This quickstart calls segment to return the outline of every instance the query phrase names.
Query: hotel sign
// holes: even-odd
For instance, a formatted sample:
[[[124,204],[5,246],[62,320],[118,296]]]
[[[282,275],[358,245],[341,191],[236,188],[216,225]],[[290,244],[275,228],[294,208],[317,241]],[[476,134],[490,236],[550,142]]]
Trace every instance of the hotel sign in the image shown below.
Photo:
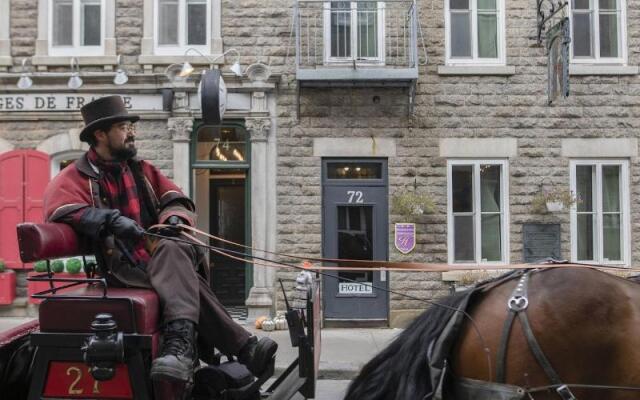
[[[99,94],[83,93],[35,93],[33,94],[24,94],[0,95],[0,112],[24,112],[45,111],[62,112],[77,111],[84,105],[96,99],[107,96],[113,95],[104,93]],[[141,111],[162,111],[162,96],[150,94],[146,95],[135,94],[122,96],[127,109]]]

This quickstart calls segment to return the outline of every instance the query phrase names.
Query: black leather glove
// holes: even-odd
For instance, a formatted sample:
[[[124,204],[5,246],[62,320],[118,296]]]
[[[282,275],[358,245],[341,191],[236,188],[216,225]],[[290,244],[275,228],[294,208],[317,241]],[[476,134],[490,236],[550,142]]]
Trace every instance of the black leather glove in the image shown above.
[[[124,216],[120,215],[111,220],[109,224],[109,228],[114,235],[119,238],[129,240],[139,240],[144,236],[145,230],[134,220]]]
[[[83,212],[79,221],[75,226],[77,231],[95,240],[99,238],[105,234],[108,226],[112,220],[120,216],[120,211],[113,209],[103,209],[88,207]]]

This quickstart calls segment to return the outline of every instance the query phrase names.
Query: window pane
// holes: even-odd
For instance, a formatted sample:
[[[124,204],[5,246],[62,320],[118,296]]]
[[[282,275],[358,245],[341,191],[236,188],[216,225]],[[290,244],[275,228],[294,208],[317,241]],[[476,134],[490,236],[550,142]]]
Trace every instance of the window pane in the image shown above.
[[[471,38],[470,17],[470,13],[451,13],[451,57],[471,57]]]
[[[72,1],[68,0],[54,0],[53,9],[53,30],[52,28],[53,42],[54,46],[73,46],[73,10]]]
[[[327,165],[327,177],[330,179],[382,179],[382,164],[373,162],[329,162]]]
[[[101,10],[100,3],[96,4],[92,1],[83,2],[81,17],[82,37],[81,44],[84,46],[99,46],[101,43]]]
[[[599,34],[600,38],[600,57],[618,57],[618,22],[617,14],[599,14],[600,30]]]
[[[613,261],[618,261],[622,260],[621,251],[621,218],[620,214],[605,214],[603,217],[603,254],[604,258]]]
[[[481,203],[481,210],[484,212],[499,212],[501,209],[501,187],[500,183],[501,167],[498,165],[481,165],[480,169]]]
[[[496,0],[478,0],[477,3],[477,8],[480,10],[496,10]]]
[[[603,212],[620,212],[620,166],[602,166],[602,180]]]
[[[573,48],[574,56],[581,56],[588,57],[592,56],[591,33],[591,14],[584,14],[574,13],[573,24],[574,22],[573,33]]]
[[[577,205],[577,212],[589,212],[593,211],[593,166],[579,165],[581,166],[576,166],[576,197],[580,200]]]
[[[373,260],[373,207],[369,206],[338,206],[338,258],[362,260]],[[347,272],[338,272],[339,277],[360,282],[373,282],[373,271],[368,271],[364,272],[351,271]]]
[[[469,0],[450,0],[450,9],[460,9],[465,10],[469,9]]]
[[[599,0],[599,9],[602,10],[616,10],[617,8],[617,0]]]
[[[454,216],[454,261],[459,262],[471,262],[475,261],[473,218],[472,216]]]
[[[206,45],[206,21],[207,20],[206,3],[193,1],[189,3],[187,9],[188,45]]]
[[[351,42],[351,17],[350,2],[331,2],[331,57],[351,57],[351,52],[350,46]]]
[[[198,139],[196,160],[226,161],[246,161],[246,133],[242,128],[227,126],[203,126],[198,129],[197,137]]]
[[[586,9],[584,10],[590,9],[590,0],[573,0],[573,4],[572,9]]]
[[[174,0],[159,0],[158,19],[158,43],[161,45],[178,45],[178,2]]]
[[[586,261],[593,260],[593,221],[592,214],[579,214],[577,217],[577,255],[578,261]]]
[[[453,212],[473,212],[472,178],[473,166],[462,166],[456,165],[452,167],[452,206]]]
[[[483,261],[501,261],[501,236],[500,215],[498,214],[481,215],[481,249]]]
[[[357,2],[358,14],[358,57],[378,57],[377,46],[378,33],[377,32],[377,2]]]
[[[478,14],[477,20],[478,28],[478,58],[498,58],[498,53],[497,14]]]

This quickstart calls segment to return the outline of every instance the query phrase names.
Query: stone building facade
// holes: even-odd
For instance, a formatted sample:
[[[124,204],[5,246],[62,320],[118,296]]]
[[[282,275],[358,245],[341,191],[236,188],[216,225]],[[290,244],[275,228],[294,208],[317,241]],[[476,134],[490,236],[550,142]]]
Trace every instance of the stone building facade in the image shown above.
[[[74,136],[81,124],[76,98],[116,93],[131,97],[132,110],[142,115],[138,130],[140,155],[154,163],[194,196],[207,229],[228,209],[213,206],[211,196],[240,196],[244,202],[245,230],[228,231],[258,249],[310,256],[380,258],[402,261],[496,265],[522,262],[540,256],[629,266],[637,264],[640,249],[634,240],[640,228],[634,221],[638,210],[638,138],[640,91],[638,40],[640,13],[636,3],[623,0],[595,1],[572,0],[565,13],[571,22],[570,97],[547,104],[547,49],[537,44],[537,2],[530,0],[433,0],[417,2],[201,1],[206,7],[206,42],[185,55],[184,34],[175,34],[180,45],[166,51],[159,44],[160,7],[167,3],[159,0],[97,0],[103,14],[102,47],[98,55],[58,54],[52,43],[50,9],[54,0],[0,0],[0,153],[33,148],[56,160],[84,149]],[[430,299],[447,294],[454,283],[475,278],[467,273],[383,273],[341,276],[393,289],[392,294],[328,277],[324,278],[325,322],[401,326],[424,309],[426,303],[397,293]],[[172,83],[165,75],[168,65],[187,60],[198,67],[221,67],[228,90],[228,105],[223,128],[201,128],[196,76]],[[244,268],[244,288],[250,317],[283,308],[277,278],[283,279],[289,288],[297,273],[292,269]],[[404,255],[394,247],[396,223],[409,222],[391,208],[394,197],[414,191],[427,195],[435,204],[431,213],[410,217],[415,224],[415,249]],[[573,191],[580,201],[559,212],[536,212],[533,206],[539,194],[556,190]],[[231,130],[244,158],[231,165],[210,154]],[[71,55],[77,55],[83,87],[69,90]],[[20,270],[19,298],[1,313],[23,313],[24,271]],[[213,60],[230,49],[236,49],[244,72],[240,78],[230,72],[235,51]],[[23,70],[22,58],[34,85],[22,90],[15,85]],[[54,97],[64,111],[34,104],[37,97]],[[121,87],[111,82],[118,67],[128,71],[129,81]],[[261,64],[270,70],[269,78],[249,73],[248,66]],[[173,2],[187,11],[191,2],[182,0]],[[22,96],[24,107],[18,111],[15,98]]]

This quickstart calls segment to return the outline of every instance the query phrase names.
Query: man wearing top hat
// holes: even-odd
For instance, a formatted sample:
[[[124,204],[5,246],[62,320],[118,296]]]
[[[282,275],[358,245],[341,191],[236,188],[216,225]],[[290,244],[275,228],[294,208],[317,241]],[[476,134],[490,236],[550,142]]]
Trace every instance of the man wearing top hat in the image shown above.
[[[233,321],[211,290],[208,284],[208,266],[202,249],[186,244],[162,238],[151,246],[145,247],[144,233],[146,228],[156,224],[167,224],[177,227],[169,232],[179,236],[178,224],[194,225],[196,217],[194,204],[178,187],[149,163],[137,158],[135,123],[140,117],[128,114],[121,96],[108,96],[94,101],[80,108],[85,125],[80,134],[80,139],[90,144],[90,149],[72,165],[66,168],[49,183],[44,196],[45,220],[70,224],[78,233],[90,237],[93,243],[100,243],[97,254],[106,266],[105,277],[110,285],[152,288],[158,293],[163,319],[163,343],[159,357],[152,362],[151,378],[192,381],[194,365],[198,362],[197,346],[203,359],[212,354],[214,346],[225,354],[235,355],[255,376],[264,371],[277,349],[277,344],[268,338],[257,339]]]

